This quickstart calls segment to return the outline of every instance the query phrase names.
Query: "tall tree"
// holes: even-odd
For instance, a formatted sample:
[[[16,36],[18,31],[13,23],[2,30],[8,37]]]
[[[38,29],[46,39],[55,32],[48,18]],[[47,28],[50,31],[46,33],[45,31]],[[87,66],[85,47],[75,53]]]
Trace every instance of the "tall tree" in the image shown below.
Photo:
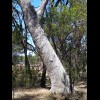
[[[47,33],[47,35],[55,50],[57,54],[61,60],[62,62],[69,71],[70,81],[71,84],[78,78],[80,71],[84,71],[82,69],[86,68],[86,55],[84,50],[84,46],[86,46],[86,1],[76,0],[78,1],[71,0],[70,3],[72,5],[68,6],[65,6],[61,4],[56,7],[51,4],[51,8],[49,5],[48,10],[45,11],[46,14],[45,15],[41,21],[42,25],[44,29],[45,33]],[[73,2],[73,6],[72,4]]]
[[[50,78],[51,82],[51,87],[50,91],[52,92],[61,93],[70,93],[70,88],[69,77],[66,72],[63,66],[55,52],[50,43],[40,24],[40,18],[41,18],[44,11],[47,3],[49,1],[47,0],[42,0],[41,3],[40,8],[39,6],[37,10],[34,9],[34,8],[29,1],[30,0],[20,0],[20,4],[22,8],[24,16],[25,21],[29,31],[31,34],[33,39],[34,39],[36,47],[37,47],[37,49],[41,56],[41,58],[47,69],[47,72]]]

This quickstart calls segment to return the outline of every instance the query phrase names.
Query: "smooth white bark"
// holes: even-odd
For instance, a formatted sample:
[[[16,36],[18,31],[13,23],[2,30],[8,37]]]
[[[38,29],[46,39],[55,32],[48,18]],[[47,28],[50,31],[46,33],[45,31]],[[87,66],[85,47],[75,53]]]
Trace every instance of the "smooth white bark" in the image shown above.
[[[38,16],[40,16],[41,17],[43,13],[48,2],[48,0],[42,0],[41,5],[40,3],[40,7],[38,7],[37,12]]]
[[[45,33],[44,32],[44,31],[39,23],[39,19],[38,14],[39,16],[44,13],[43,12],[48,0],[42,0],[41,6],[40,7],[37,11],[37,13],[34,8],[34,6],[33,8],[29,2],[23,2],[26,0],[21,0],[21,3],[20,4],[23,10],[23,11],[25,18],[26,24],[35,42],[35,44],[42,59],[44,63],[47,68],[47,72],[51,80],[51,92],[62,93],[70,93],[69,76],[67,75],[65,70],[63,66],[55,52],[53,48],[48,40],[48,39]]]

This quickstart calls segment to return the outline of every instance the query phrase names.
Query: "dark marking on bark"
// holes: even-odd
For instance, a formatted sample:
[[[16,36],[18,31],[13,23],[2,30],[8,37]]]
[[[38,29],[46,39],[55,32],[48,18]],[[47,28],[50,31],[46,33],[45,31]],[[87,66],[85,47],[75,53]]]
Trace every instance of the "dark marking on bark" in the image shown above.
[[[67,74],[63,73],[64,79],[62,79],[62,82],[65,86],[66,84],[66,75]]]
[[[65,79],[62,79],[62,82],[64,85],[65,86],[64,91],[65,93],[67,90],[66,88],[67,86],[66,82],[67,84],[66,75],[67,74],[63,73],[63,78]]]

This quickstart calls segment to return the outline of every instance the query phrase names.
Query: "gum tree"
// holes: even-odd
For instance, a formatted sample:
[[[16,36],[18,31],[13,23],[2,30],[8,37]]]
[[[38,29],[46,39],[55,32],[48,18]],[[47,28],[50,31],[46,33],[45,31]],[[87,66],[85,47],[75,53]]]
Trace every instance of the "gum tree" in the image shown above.
[[[54,93],[54,92],[57,93],[70,93],[70,90],[69,77],[64,68],[61,62],[53,48],[50,43],[45,33],[44,32],[43,28],[41,27],[40,20],[43,14],[45,9],[48,2],[48,0],[42,0],[40,6],[35,11],[34,6],[32,6],[29,0],[20,0],[20,2],[19,2],[23,12],[25,21],[28,29],[31,34],[32,37],[35,43],[37,49],[39,53],[42,60],[46,67],[48,75],[49,75],[51,82],[51,87],[50,91]]]

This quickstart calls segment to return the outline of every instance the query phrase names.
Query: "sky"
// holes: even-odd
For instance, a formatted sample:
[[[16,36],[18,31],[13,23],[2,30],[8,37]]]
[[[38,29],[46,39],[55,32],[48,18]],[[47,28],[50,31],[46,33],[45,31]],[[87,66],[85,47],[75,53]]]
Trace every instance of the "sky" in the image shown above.
[[[39,6],[41,2],[41,0],[30,0],[31,4],[35,6],[33,7],[39,7]],[[28,42],[34,46],[35,46],[32,39],[31,35],[30,34],[28,41]],[[34,54],[35,56],[34,52],[31,52],[28,50],[27,51],[28,56],[30,52],[34,57]]]
[[[34,5],[35,8],[39,7],[39,6],[41,2],[41,0],[30,0],[31,4]],[[31,35],[29,35],[28,38],[28,43],[33,44],[31,45],[35,46],[32,39]],[[35,55],[34,52],[27,50],[27,55],[32,54],[34,56]],[[18,7],[17,9],[20,11],[22,10]],[[24,56],[24,54],[21,54],[21,56]],[[23,26],[25,25],[23,24],[22,24]]]
[[[41,1],[42,0],[30,0],[32,5],[34,5],[34,7],[38,7],[40,5]],[[30,34],[28,42],[34,46],[33,42],[32,41],[31,35]]]
[[[30,0],[32,5],[34,5],[34,7],[38,7],[40,5],[41,1],[42,0]]]

